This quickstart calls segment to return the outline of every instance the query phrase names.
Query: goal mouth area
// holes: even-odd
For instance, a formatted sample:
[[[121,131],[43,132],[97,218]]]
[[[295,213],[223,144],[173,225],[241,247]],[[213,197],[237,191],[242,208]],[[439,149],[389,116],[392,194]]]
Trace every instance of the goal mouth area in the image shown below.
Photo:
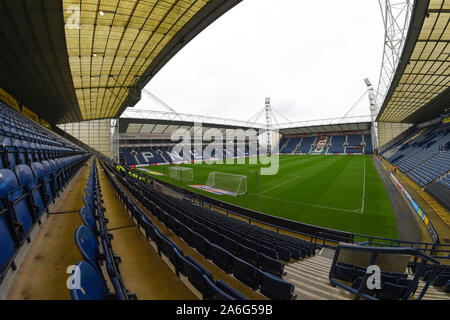
[[[243,175],[239,175],[220,172],[213,171],[209,173],[208,178],[205,184],[206,187],[212,190],[215,190],[219,192],[225,192],[229,195],[232,195],[236,197],[247,193],[247,176]]]

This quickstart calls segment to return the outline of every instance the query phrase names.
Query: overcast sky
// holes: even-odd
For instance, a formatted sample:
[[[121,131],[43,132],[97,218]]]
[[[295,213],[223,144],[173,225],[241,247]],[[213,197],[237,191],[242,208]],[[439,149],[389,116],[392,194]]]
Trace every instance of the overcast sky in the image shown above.
[[[376,88],[378,81],[383,49],[383,25],[377,0],[327,0],[317,1],[295,0],[244,0],[201,33],[171,60],[154,78],[146,88],[174,108],[177,112],[216,116],[246,121],[263,108],[266,95],[272,99],[272,105],[292,121],[312,120],[343,116],[365,91],[364,78],[369,77]],[[163,110],[145,96],[135,108],[155,110]],[[351,115],[369,115],[368,99],[364,99]]]

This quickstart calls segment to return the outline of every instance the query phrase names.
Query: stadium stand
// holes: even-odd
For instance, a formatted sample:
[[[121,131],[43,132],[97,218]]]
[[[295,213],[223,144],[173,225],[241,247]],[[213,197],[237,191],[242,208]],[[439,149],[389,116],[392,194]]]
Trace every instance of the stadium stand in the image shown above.
[[[77,264],[72,273],[72,281],[77,282],[77,276],[82,278],[80,287],[73,286],[70,292],[73,300],[109,300],[116,299],[120,300],[137,299],[136,295],[129,293],[120,274],[119,265],[121,261],[119,256],[114,255],[111,243],[112,235],[108,233],[107,226],[108,221],[104,215],[104,209],[102,206],[102,195],[98,180],[98,176],[95,159],[93,160],[83,199],[86,206],[80,209],[80,215],[85,224],[79,227],[75,233],[75,241],[77,246],[85,261]],[[104,262],[110,281],[114,288],[114,293],[109,293],[105,278],[101,267]],[[101,244],[102,251],[100,251],[100,244]]]
[[[320,247],[303,240],[284,235],[231,218],[183,200],[176,199],[154,190],[151,185],[130,175],[123,174],[117,177],[141,203],[167,227],[193,247],[207,259],[211,259],[215,264],[225,272],[232,274],[243,283],[255,290],[259,290],[269,298],[280,298],[282,293],[276,288],[280,287],[287,288],[283,298],[293,299],[293,285],[289,284],[282,280],[284,264],[279,260],[281,256],[289,262],[302,257],[313,256]],[[164,254],[173,264],[178,272],[183,274],[181,264],[176,262],[176,254],[169,249],[174,247],[173,243],[169,245],[148,221],[144,222],[146,233],[155,243],[159,252]],[[196,270],[202,268],[191,261],[186,264],[188,272],[187,276],[191,283],[205,298],[209,297],[205,292],[200,275]],[[133,214],[136,221],[144,221],[142,212]],[[113,164],[103,160],[109,171],[114,172]],[[176,251],[182,255],[182,251],[175,247]],[[123,189],[116,183],[118,190]],[[202,272],[208,276],[207,271]]]
[[[286,136],[282,138],[279,144],[279,152],[283,154],[295,153],[303,154],[312,153],[316,151],[325,154],[360,154],[364,151],[365,154],[372,154],[373,152],[371,134],[357,134],[339,135],[321,136],[296,137]],[[323,149],[319,151],[315,150],[319,141],[319,137],[323,137],[328,138]],[[365,147],[363,148],[364,143],[365,143]]]
[[[449,181],[450,155],[449,145],[450,137],[449,138],[450,126],[447,124],[435,124],[428,127],[417,130],[404,139],[385,151],[381,154],[385,159],[397,167],[412,180],[431,194],[442,203],[445,207],[450,208],[450,191],[448,181]]]
[[[17,270],[18,265],[15,259],[21,250],[33,240],[31,235],[38,225],[42,225],[42,219],[45,219],[51,205],[69,183],[74,175],[87,160],[90,156],[82,150],[40,126],[11,108],[0,102],[0,140],[1,144],[0,189],[0,230],[1,257],[0,262],[0,284],[7,277],[9,272]]]

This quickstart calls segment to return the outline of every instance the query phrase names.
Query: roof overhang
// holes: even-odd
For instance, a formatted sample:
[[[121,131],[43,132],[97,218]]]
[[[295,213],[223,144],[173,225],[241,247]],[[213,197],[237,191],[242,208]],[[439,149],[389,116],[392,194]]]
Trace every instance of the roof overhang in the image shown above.
[[[140,99],[140,91],[166,63],[197,35],[242,0],[176,0],[172,1],[150,0],[4,0],[0,5],[0,85],[38,115],[53,124],[76,122],[95,119],[116,118],[128,107],[134,106]]]
[[[366,131],[371,129],[372,125],[370,116],[357,116],[353,117],[337,118],[320,120],[306,121],[294,123],[284,124],[280,125],[279,129],[279,133],[286,135],[304,134],[311,133],[327,133],[338,132],[361,131]]]
[[[450,65],[450,28],[449,24],[450,16],[450,0],[422,0],[415,2],[410,26],[401,59],[390,87],[379,113],[377,121],[391,122],[418,123],[438,117],[450,103],[450,93],[449,89],[450,79],[449,75]]]

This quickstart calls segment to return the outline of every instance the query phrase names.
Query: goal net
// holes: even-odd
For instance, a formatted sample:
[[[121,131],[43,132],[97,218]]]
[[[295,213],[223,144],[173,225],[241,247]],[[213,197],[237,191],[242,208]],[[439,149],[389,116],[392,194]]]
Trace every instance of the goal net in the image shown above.
[[[235,196],[241,195],[247,193],[247,177],[242,175],[238,175],[218,172],[210,172],[206,184],[207,186],[225,190],[232,192]]]
[[[193,181],[193,170],[192,168],[180,167],[174,166],[176,167],[170,167],[169,170],[169,177],[172,179],[182,182],[189,182]]]

